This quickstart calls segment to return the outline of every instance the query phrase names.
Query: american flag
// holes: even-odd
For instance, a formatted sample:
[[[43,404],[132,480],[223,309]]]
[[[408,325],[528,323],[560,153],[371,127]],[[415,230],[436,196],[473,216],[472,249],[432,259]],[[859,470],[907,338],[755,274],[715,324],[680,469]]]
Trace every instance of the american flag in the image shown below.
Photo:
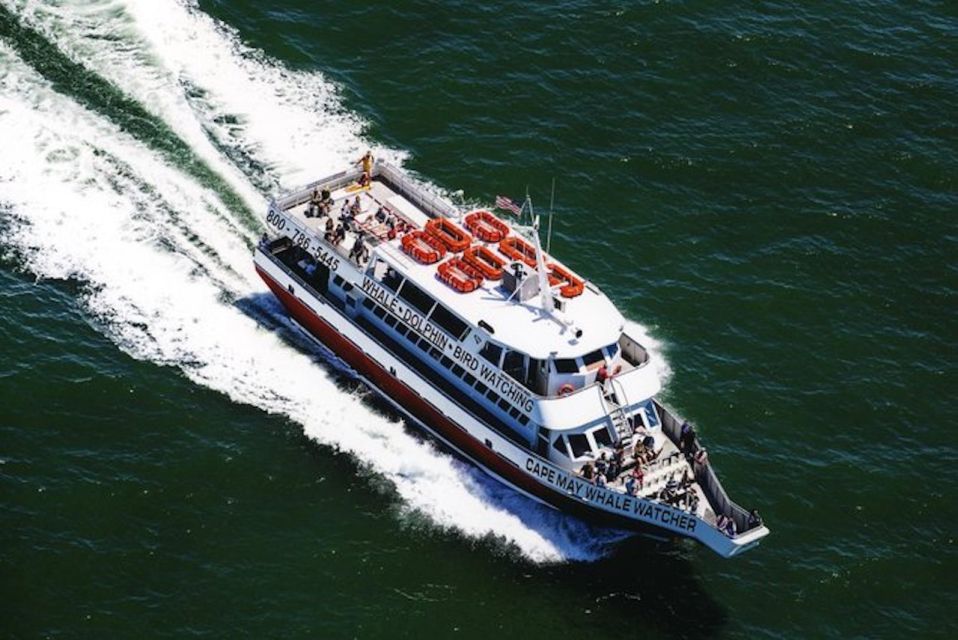
[[[520,215],[522,207],[511,200],[504,196],[496,195],[495,207],[509,211],[516,215]]]

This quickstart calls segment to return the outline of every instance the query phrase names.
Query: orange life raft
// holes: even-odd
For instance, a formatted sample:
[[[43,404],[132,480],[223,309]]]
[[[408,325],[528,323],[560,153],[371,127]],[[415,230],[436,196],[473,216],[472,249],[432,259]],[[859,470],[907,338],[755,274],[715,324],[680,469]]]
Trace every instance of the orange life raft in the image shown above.
[[[503,275],[503,269],[505,262],[485,246],[472,246],[463,253],[463,261],[477,270],[487,279],[492,280],[500,280]]]
[[[498,247],[500,252],[511,260],[518,260],[523,262],[534,270],[537,266],[535,249],[528,242],[517,236],[510,236],[500,241]]]
[[[498,218],[488,211],[482,210],[477,210],[465,216],[465,226],[478,238],[484,242],[498,242],[504,239],[509,233],[509,227]]]
[[[428,221],[425,226],[425,232],[439,239],[450,252],[457,253],[463,251],[472,244],[472,237],[465,231],[447,218],[436,218]]]
[[[566,298],[572,298],[581,295],[584,291],[584,281],[574,275],[562,266],[555,263],[551,263],[547,265],[549,270],[550,280],[550,284],[554,285],[564,281],[567,283],[560,288],[560,294]],[[554,278],[556,281],[552,282]]]
[[[461,258],[454,256],[444,262],[437,268],[438,276],[442,281],[454,289],[462,293],[468,293],[476,290],[481,284],[483,280],[483,276],[478,270],[467,263]]]
[[[446,253],[446,249],[442,242],[436,238],[419,230],[414,230],[403,236],[401,242],[403,250],[409,255],[421,263],[426,264],[432,264],[444,257]]]

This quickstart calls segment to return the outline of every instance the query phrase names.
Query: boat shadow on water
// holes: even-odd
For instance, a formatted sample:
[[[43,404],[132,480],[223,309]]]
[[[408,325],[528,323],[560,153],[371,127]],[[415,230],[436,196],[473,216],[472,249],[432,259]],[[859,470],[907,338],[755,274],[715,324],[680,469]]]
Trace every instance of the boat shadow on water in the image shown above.
[[[501,484],[458,455],[443,443],[417,428],[408,428],[409,433],[430,442],[440,450],[452,454],[470,473],[483,500],[505,510],[542,539],[544,545],[556,549],[557,561],[534,562],[512,543],[490,535],[479,546],[488,546],[490,554],[510,557],[506,571],[514,574],[509,578],[531,585],[537,584],[553,598],[561,596],[585,615],[595,615],[600,627],[618,619],[624,626],[640,620],[671,636],[710,637],[719,633],[726,623],[726,610],[707,593],[696,573],[692,556],[701,551],[689,542],[660,539],[600,527],[551,509]],[[234,307],[299,351],[310,354],[336,384],[347,393],[366,388],[348,365],[299,331],[288,319],[285,311],[272,294],[263,291],[234,301]],[[370,409],[391,418],[403,419],[399,413],[374,393],[365,394],[364,401]],[[418,530],[419,515],[405,512],[406,525]]]

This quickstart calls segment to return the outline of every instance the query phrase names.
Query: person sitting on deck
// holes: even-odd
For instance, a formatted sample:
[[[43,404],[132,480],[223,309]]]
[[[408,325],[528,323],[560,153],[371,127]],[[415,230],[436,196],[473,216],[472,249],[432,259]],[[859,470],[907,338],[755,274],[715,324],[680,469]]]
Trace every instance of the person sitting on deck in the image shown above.
[[[716,527],[728,537],[734,537],[736,534],[736,527],[733,519],[730,517],[723,514],[719,516],[716,522]]]
[[[606,476],[601,473],[597,473],[595,477],[595,482],[596,486],[605,488],[607,484]]]
[[[747,521],[749,530],[750,529],[756,528],[762,525],[763,521],[757,509],[752,509],[749,513],[748,521]]]
[[[388,216],[384,206],[380,206],[377,211],[374,217],[375,217],[376,221],[380,223],[384,223]]]
[[[635,479],[634,475],[631,475],[625,479],[625,490],[627,495],[631,496],[635,496],[637,493],[636,479]]]
[[[350,212],[351,212],[353,216],[358,216],[362,211],[360,198],[361,197],[357,196],[354,201],[350,208]]]
[[[364,251],[363,237],[363,233],[361,230],[356,237],[349,254],[349,259],[359,262]]]
[[[346,235],[346,229],[344,224],[340,223],[337,227],[335,231],[332,243],[336,245],[340,244],[345,239]]]
[[[594,469],[591,463],[586,463],[581,470],[581,474],[583,478],[587,480],[591,483],[594,481],[594,475],[595,477]]]
[[[605,476],[608,470],[608,459],[606,453],[602,452],[599,458],[595,464],[595,468],[598,475]]]
[[[642,466],[636,465],[632,470],[630,476],[638,485],[639,489],[643,488],[644,482],[644,472],[641,467]]]
[[[333,200],[332,201],[331,193],[328,188],[324,188],[321,192],[320,197],[321,202],[326,203],[332,204]]]

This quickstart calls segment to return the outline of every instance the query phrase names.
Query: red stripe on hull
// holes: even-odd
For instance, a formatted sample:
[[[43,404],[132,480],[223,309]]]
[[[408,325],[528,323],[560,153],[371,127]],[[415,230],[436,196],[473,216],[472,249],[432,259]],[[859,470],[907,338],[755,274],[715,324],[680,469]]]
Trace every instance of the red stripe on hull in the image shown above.
[[[294,319],[310,333],[390,398],[419,420],[430,427],[465,455],[516,486],[566,512],[588,520],[616,527],[666,534],[670,532],[584,505],[537,482],[516,465],[506,460],[478,441],[368,356],[354,343],[340,334],[337,329],[319,316],[303,302],[285,289],[257,265],[256,271]]]

